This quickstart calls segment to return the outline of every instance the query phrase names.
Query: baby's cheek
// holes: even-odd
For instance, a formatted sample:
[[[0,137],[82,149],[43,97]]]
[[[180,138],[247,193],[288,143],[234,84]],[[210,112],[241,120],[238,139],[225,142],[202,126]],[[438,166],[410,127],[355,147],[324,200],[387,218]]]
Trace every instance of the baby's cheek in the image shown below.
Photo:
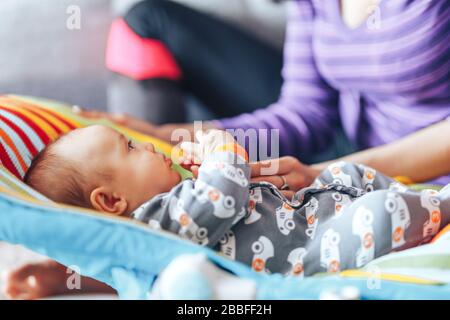
[[[149,168],[145,168],[137,178],[137,181],[135,189],[139,191],[140,196],[144,198],[141,200],[147,201],[156,194],[161,193],[161,188],[158,180],[160,179],[157,174],[153,173],[155,172]]]
[[[153,158],[149,159],[145,159],[148,161],[141,163],[139,177],[141,190],[151,190],[152,193],[161,193],[169,191],[176,185],[180,182],[180,177],[178,173],[173,171],[163,162],[158,158],[154,159]]]
[[[140,177],[143,181],[144,184],[150,184],[155,183],[155,180],[159,178],[162,174],[161,168],[158,167],[156,163],[150,162],[145,165],[141,173],[140,172]]]

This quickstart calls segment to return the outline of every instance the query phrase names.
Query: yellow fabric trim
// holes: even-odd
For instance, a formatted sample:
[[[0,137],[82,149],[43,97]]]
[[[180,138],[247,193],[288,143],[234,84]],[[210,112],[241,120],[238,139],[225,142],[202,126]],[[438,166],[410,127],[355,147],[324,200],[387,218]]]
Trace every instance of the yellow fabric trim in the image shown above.
[[[21,113],[29,118],[39,127],[53,140],[54,140],[59,136],[57,132],[49,125],[43,120],[38,117],[26,109],[16,105],[16,104],[9,102],[1,101],[2,103],[2,107],[6,108],[10,110],[17,111]]]
[[[214,151],[215,152],[217,152],[228,151],[240,156],[247,161],[248,161],[248,155],[246,151],[243,147],[236,143],[228,143],[217,147]]]
[[[63,132],[66,133],[71,130],[67,125],[60,120],[54,116],[41,110],[37,107],[33,107],[29,108],[31,109],[45,119],[51,123]],[[62,116],[60,117],[66,120],[66,117]]]
[[[408,185],[414,184],[414,181],[409,178],[410,177],[402,176],[398,176],[394,177],[395,180],[403,184]]]
[[[80,207],[72,206],[54,202],[47,202],[36,199],[29,195],[25,193],[20,192],[4,188],[3,186],[0,186],[0,193],[8,195],[19,200],[21,200],[40,206],[38,207],[57,208],[64,208],[69,209],[73,211],[94,215],[116,219],[123,220],[131,220],[126,217],[116,216],[97,211],[90,209]]]
[[[0,185],[0,193],[3,193],[11,196],[17,198],[21,199],[40,205],[44,206],[47,205],[49,204],[42,201],[40,201],[29,195],[26,192],[21,190],[21,192],[17,190],[9,189],[6,188]]]
[[[36,99],[27,98],[22,96],[8,95],[8,97],[15,99],[20,100],[26,103],[31,103],[34,107],[43,109],[47,110],[56,114],[62,118],[73,126],[77,128],[85,126],[87,124],[83,124],[83,121],[80,121],[81,117],[79,117],[71,111],[71,107],[67,105],[61,104],[54,102],[44,101],[40,101]]]
[[[374,275],[374,273],[360,270],[347,270],[340,273],[340,276],[348,278],[377,278],[381,280],[393,281],[398,282],[415,284],[432,285],[439,285],[443,283],[431,280],[424,279],[417,277],[411,276],[407,276],[396,274],[385,273],[381,273]]]
[[[54,114],[53,115],[50,109],[44,109],[42,108],[38,105],[18,99],[13,98],[11,102],[17,105],[17,106],[23,110],[27,110],[31,112],[33,112],[37,114],[43,118],[63,132],[65,133],[69,131],[71,131],[70,130],[69,126],[65,124],[62,120],[58,119]],[[60,117],[65,120],[66,117]]]
[[[436,235],[431,242],[432,243],[436,242],[436,241],[447,233],[450,232],[450,224],[449,224]]]

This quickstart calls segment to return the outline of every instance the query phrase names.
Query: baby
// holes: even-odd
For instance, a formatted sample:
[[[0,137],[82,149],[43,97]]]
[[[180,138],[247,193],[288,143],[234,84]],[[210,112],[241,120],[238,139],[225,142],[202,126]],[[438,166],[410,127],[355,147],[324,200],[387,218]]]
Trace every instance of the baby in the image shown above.
[[[333,164],[317,178],[312,186],[298,191],[290,202],[270,183],[249,183],[250,171],[245,150],[237,144],[232,136],[222,131],[213,130],[198,136],[199,143],[181,145],[185,152],[201,163],[197,179],[190,179],[180,182],[180,175],[172,169],[172,161],[156,151],[152,144],[136,144],[110,128],[97,125],[72,131],[47,147],[35,158],[25,177],[25,182],[54,201],[98,210],[113,215],[127,216],[148,224],[151,228],[168,230],[184,238],[212,248],[229,258],[248,264],[257,272],[274,273],[303,277],[319,272],[337,272],[345,269],[362,267],[375,258],[396,250],[406,249],[428,241],[443,227],[450,222],[450,187],[441,191],[425,190],[421,192],[412,191],[368,167],[341,162]]]

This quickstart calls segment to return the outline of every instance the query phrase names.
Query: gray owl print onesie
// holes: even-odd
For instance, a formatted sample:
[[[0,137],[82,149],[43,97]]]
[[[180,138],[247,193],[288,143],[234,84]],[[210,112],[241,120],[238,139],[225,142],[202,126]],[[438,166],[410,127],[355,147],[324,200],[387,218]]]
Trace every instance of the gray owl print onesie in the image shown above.
[[[249,183],[250,171],[249,165],[240,157],[230,152],[217,152],[207,156],[200,168],[198,178],[183,181],[169,192],[157,196],[145,203],[133,213],[133,218],[148,224],[151,228],[167,230],[196,243],[213,248],[225,256],[251,266],[256,272],[279,273],[289,276],[304,277],[320,272],[333,272],[362,267],[373,259],[392,252],[420,245],[429,241],[450,221],[450,185],[439,192],[434,190],[413,191],[404,186],[366,166],[342,162],[331,164],[315,181],[312,185],[297,192],[292,201],[288,201],[274,185],[267,183]]]

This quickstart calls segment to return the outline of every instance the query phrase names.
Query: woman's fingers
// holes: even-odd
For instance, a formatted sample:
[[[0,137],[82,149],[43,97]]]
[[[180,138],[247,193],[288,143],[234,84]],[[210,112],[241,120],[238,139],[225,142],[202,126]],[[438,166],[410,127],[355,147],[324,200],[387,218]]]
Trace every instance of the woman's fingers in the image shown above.
[[[261,176],[252,178],[250,182],[256,183],[263,182],[267,182],[271,183],[280,189],[284,184],[285,180],[288,185],[290,190],[280,190],[285,191],[295,192],[299,190],[304,187],[308,186],[310,184],[309,179],[307,181],[303,175],[296,172],[291,173],[286,175],[282,175],[283,177],[282,179],[281,175],[265,176]]]
[[[73,112],[77,114],[86,118],[94,119],[107,118],[109,118],[108,119],[112,117],[110,113],[100,111],[96,110],[88,110],[78,106],[73,106],[72,109]]]
[[[254,163],[250,163],[251,169],[251,176],[254,177],[262,176],[279,175],[283,175],[292,172],[293,169],[301,164],[299,160],[291,156],[281,157],[282,158],[261,161]]]
[[[281,188],[284,182],[280,177],[281,176],[265,176],[267,177],[262,177],[254,178],[250,181],[255,183],[262,182],[268,182],[274,184],[277,188]],[[291,200],[295,194],[295,190],[280,190],[283,195],[288,199]]]
[[[270,164],[272,160],[267,160],[269,161],[262,161],[251,163],[250,162],[251,173],[251,177],[258,177],[262,175],[261,173],[263,169],[263,168],[267,168]]]
[[[279,159],[274,159],[261,161],[254,163],[250,163],[251,169],[251,177],[270,176],[280,174],[282,174],[288,172],[286,164],[282,157]]]
[[[284,190],[280,192],[289,200],[293,200],[292,199],[295,194],[295,192],[290,190]]]
[[[283,186],[285,180],[291,191],[297,191],[302,188],[309,186],[320,173],[319,171],[310,166],[302,164],[300,161],[292,157],[284,157],[282,158],[251,164],[252,172],[252,182],[257,182],[266,181],[271,183],[280,188]]]
[[[264,182],[268,182],[274,185],[278,188],[281,188],[284,183],[284,182],[280,176],[259,176],[261,177],[256,177],[251,179],[251,182],[256,183]]]
[[[198,178],[199,168],[199,166],[195,165],[194,165],[190,167],[190,171],[192,172],[194,178]]]
[[[184,155],[186,158],[190,157],[190,161],[194,164],[198,164],[202,163],[203,156],[202,152],[202,148],[200,144],[186,141],[180,144],[180,147],[183,151]]]

